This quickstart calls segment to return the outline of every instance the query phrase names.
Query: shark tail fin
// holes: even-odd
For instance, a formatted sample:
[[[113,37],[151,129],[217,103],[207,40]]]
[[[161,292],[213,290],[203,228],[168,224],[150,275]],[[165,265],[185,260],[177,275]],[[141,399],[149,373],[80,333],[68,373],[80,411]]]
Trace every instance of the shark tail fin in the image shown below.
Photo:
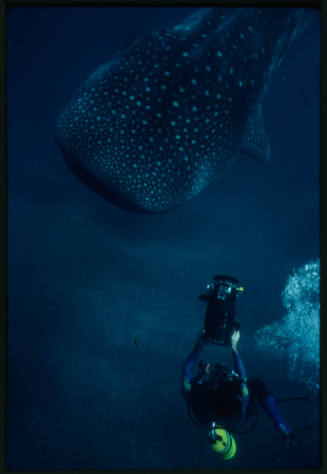
[[[257,104],[254,108],[249,118],[242,141],[241,146],[241,152],[247,154],[251,156],[258,161],[264,164],[269,160],[271,154],[271,150],[269,142],[263,125],[262,114],[262,109],[261,104]]]

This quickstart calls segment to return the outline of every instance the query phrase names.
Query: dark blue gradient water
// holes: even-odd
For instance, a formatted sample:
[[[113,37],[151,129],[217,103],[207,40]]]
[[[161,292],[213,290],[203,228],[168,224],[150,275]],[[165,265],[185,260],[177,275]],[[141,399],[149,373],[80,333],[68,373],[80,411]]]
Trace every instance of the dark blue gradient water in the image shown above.
[[[249,376],[260,376],[276,396],[310,394],[310,403],[284,403],[280,408],[290,425],[296,427],[319,421],[319,394],[308,393],[304,384],[289,379],[287,361],[278,361],[254,350],[254,331],[283,317],[281,293],[292,270],[319,256],[319,216],[318,193],[319,147],[319,53],[320,32],[318,15],[290,48],[279,70],[275,73],[263,102],[264,120],[272,151],[271,160],[264,166],[242,154],[237,164],[199,195],[175,211],[161,215],[132,214],[111,206],[87,188],[69,171],[54,140],[56,118],[75,90],[90,73],[141,34],[178,23],[195,8],[12,7],[8,13],[8,130],[9,244],[8,467],[16,469],[246,468],[296,468],[319,465],[319,438],[317,429],[307,432],[293,449],[285,449],[271,420],[261,411],[256,429],[247,435],[235,435],[238,448],[235,458],[224,464],[207,450],[207,434],[189,420],[180,391],[180,370],[203,322],[204,308],[196,298],[214,273],[233,274],[248,287],[247,295],[239,300],[238,315],[242,323],[240,348]],[[209,347],[202,357],[231,364],[232,359],[228,349]]]

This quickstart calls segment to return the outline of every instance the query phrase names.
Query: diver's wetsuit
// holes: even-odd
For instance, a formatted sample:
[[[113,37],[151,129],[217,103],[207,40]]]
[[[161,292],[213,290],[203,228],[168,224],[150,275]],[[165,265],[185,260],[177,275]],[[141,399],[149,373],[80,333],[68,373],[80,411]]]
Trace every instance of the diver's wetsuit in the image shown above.
[[[290,434],[291,430],[286,423],[280,413],[275,399],[261,380],[257,378],[247,381],[246,370],[240,354],[233,351],[233,359],[234,371],[240,378],[241,383],[240,386],[241,390],[245,387],[249,388],[248,393],[245,397],[241,393],[237,397],[241,404],[241,409],[240,414],[227,421],[236,429],[244,423],[249,408],[254,397],[256,397],[283,436],[287,438]],[[194,390],[196,383],[196,377],[193,377],[194,368],[202,348],[201,344],[197,343],[183,365],[182,378],[182,391],[184,398],[188,405],[192,407],[192,411],[196,417],[200,424],[207,425],[214,421],[214,408],[211,404],[208,396],[208,392]]]

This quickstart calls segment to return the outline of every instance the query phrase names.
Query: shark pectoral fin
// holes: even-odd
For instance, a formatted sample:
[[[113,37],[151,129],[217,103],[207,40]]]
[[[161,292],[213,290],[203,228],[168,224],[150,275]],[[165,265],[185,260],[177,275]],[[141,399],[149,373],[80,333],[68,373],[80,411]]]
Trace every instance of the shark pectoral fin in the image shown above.
[[[248,154],[260,162],[263,163],[267,162],[270,157],[271,151],[268,139],[266,133],[264,129],[262,117],[262,109],[261,104],[256,105],[248,121],[242,141],[241,146],[241,152]]]

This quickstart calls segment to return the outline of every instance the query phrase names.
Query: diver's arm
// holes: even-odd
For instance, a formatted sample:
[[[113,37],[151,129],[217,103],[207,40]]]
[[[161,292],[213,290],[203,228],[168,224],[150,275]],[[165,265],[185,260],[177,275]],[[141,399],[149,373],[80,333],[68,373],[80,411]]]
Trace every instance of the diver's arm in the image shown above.
[[[197,342],[186,360],[183,365],[182,374],[182,390],[185,397],[190,393],[191,389],[191,380],[193,375],[193,371],[196,363],[198,359],[199,355],[203,348],[206,344],[206,341],[202,337],[202,332]]]
[[[234,331],[231,336],[231,343],[233,358],[234,370],[242,379],[245,383],[247,380],[246,369],[237,347],[240,336],[240,332],[238,331]]]
[[[195,346],[183,365],[182,374],[182,389],[184,393],[189,393],[191,390],[191,381],[194,368],[195,365],[197,361],[200,351],[197,347],[198,346]]]
[[[247,380],[246,370],[242,359],[238,351],[236,351],[232,350],[233,358],[234,370],[241,378],[245,383]]]
[[[244,399],[249,399],[249,392],[246,384],[247,380],[246,369],[237,347],[240,336],[240,331],[233,331],[231,338],[231,344],[233,357],[234,371],[239,375],[243,382],[241,385],[241,394]]]

